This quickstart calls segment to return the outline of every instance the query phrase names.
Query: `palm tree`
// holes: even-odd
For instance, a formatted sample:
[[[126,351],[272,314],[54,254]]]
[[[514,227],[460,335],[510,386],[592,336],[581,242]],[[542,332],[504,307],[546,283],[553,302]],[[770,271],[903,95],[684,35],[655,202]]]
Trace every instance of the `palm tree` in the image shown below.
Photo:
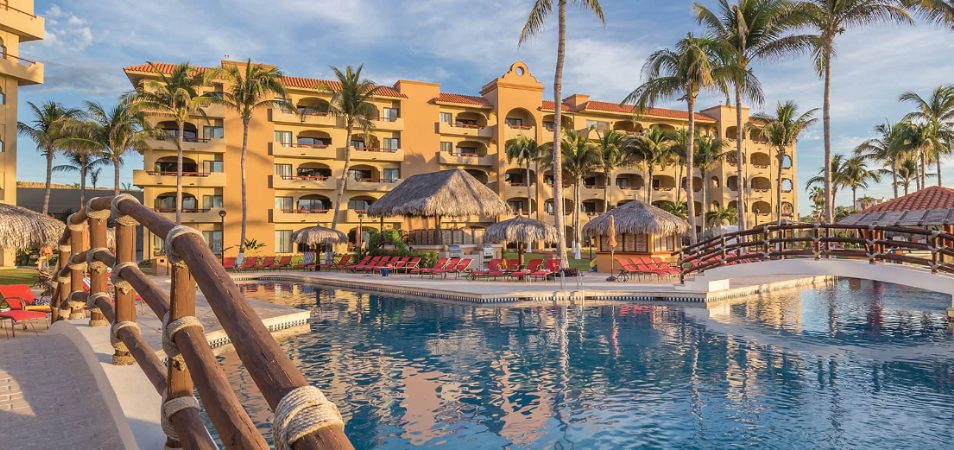
[[[609,210],[608,188],[612,179],[613,172],[619,168],[632,165],[636,162],[633,153],[627,150],[626,142],[628,138],[624,133],[614,130],[607,130],[599,135],[598,149],[600,156],[600,167],[603,172],[605,180],[603,187],[604,213]]]
[[[578,132],[574,130],[567,130],[561,143],[562,160],[563,164],[562,169],[564,175],[573,181],[574,191],[574,213],[573,226],[574,248],[579,248],[580,238],[580,200],[582,180],[588,174],[599,168],[601,159],[599,147],[588,139],[589,130]]]
[[[641,136],[635,137],[627,140],[626,145],[627,151],[633,154],[635,158],[641,160],[645,165],[647,171],[646,192],[646,203],[652,204],[653,181],[655,166],[666,167],[671,159],[672,148],[675,144],[675,139],[673,134],[658,127],[651,127],[648,131]]]
[[[644,66],[645,82],[626,97],[622,102],[637,104],[637,111],[642,111],[656,103],[660,98],[677,97],[686,101],[688,113],[688,136],[686,161],[688,181],[687,186],[688,192],[693,192],[695,120],[695,105],[697,97],[700,93],[722,87],[724,74],[720,63],[725,53],[725,46],[714,40],[707,38],[698,38],[689,33],[686,37],[678,42],[675,49],[665,49],[654,52],[649,58]],[[689,226],[692,231],[689,235],[692,245],[697,241],[695,221],[694,202],[689,200],[688,205]]]
[[[733,50],[728,55],[728,61],[733,68],[730,78],[735,97],[737,127],[736,136],[736,160],[743,161],[743,145],[742,104],[744,98],[761,105],[763,97],[760,85],[750,66],[756,60],[782,56],[803,47],[803,39],[787,34],[800,24],[800,17],[795,14],[786,0],[740,0],[735,4],[731,4],[726,0],[720,0],[717,10],[713,12],[700,2],[694,5],[695,14],[698,22],[705,26],[711,36],[726,43]],[[739,229],[746,229],[744,207],[739,212]],[[738,189],[738,205],[745,205],[744,189]],[[737,176],[739,180],[744,180],[743,165],[737,164]]]
[[[798,4],[799,15],[812,30],[813,34],[805,37],[805,41],[809,46],[817,72],[824,81],[823,108],[823,117],[825,160],[823,171],[826,200],[825,208],[827,222],[834,222],[834,182],[832,175],[834,169],[831,145],[831,90],[832,64],[835,53],[835,38],[851,27],[893,21],[911,23],[911,17],[895,0],[805,0]]]
[[[720,226],[726,224],[730,224],[737,223],[738,215],[735,208],[727,207],[722,207],[720,206],[708,212],[705,217],[709,226]]]
[[[377,117],[377,108],[370,102],[379,89],[372,81],[360,78],[363,65],[354,69],[348,65],[343,72],[338,67],[331,67],[338,82],[336,87],[331,88],[331,97],[329,113],[343,119],[346,128],[345,157],[344,166],[336,187],[336,197],[331,228],[336,229],[339,216],[341,200],[347,184],[348,173],[350,169],[351,159],[352,138],[355,128],[361,129],[365,136],[374,128],[373,122]]]
[[[66,124],[63,131],[65,135],[62,139],[62,147],[66,155],[67,163],[55,166],[52,170],[56,172],[78,173],[80,177],[80,210],[86,206],[86,187],[90,171],[99,166],[109,164],[109,160],[104,157],[104,149],[101,142],[97,138],[98,124],[90,120],[79,121],[75,120]]]
[[[794,147],[800,135],[805,129],[814,124],[817,120],[814,116],[818,108],[799,114],[798,107],[792,100],[783,103],[779,102],[774,116],[759,114],[755,115],[756,119],[764,122],[760,129],[770,145],[775,149],[778,166],[777,177],[776,207],[777,213],[777,221],[781,224],[782,216],[782,184],[783,162],[788,149]]]
[[[544,148],[538,144],[536,140],[525,136],[519,136],[518,138],[510,140],[506,144],[505,150],[508,162],[516,161],[519,165],[523,165],[526,170],[526,181],[528,205],[528,218],[532,211],[532,207],[533,199],[538,198],[531,195],[531,178],[530,173],[532,165],[536,165],[537,170],[539,170],[539,162],[544,152]],[[536,212],[539,220],[539,207]],[[540,186],[537,186],[538,191]]]
[[[842,185],[843,187],[843,181],[840,177],[844,172],[845,156],[841,154],[835,154],[832,158],[830,166],[830,175],[826,178],[826,168],[822,168],[817,175],[808,180],[806,186],[809,190],[821,184],[823,191],[828,184],[830,179],[830,189],[826,190],[824,202],[823,206],[825,211],[824,220],[828,220],[827,212],[835,208],[829,206],[829,197],[833,203],[836,199],[837,192]]]
[[[724,148],[722,140],[715,136],[707,135],[705,136],[697,136],[694,155],[695,157],[695,165],[699,168],[703,184],[701,191],[702,191],[703,218],[706,218],[709,207],[708,203],[707,190],[709,184],[708,177],[708,172],[719,162],[726,158],[730,152]],[[707,219],[702,228],[706,228],[709,223]]]
[[[142,112],[131,102],[127,99],[122,99],[114,106],[108,110],[98,103],[86,102],[86,115],[95,124],[93,132],[95,139],[104,152],[104,158],[113,165],[114,173],[114,195],[118,195],[120,191],[120,169],[128,151],[134,151],[141,154],[148,149],[147,138],[154,135],[154,131],[150,129]]]
[[[911,182],[916,181],[919,177],[919,171],[917,162],[910,158],[905,158],[899,162],[896,171],[898,183],[904,188],[904,195],[908,195]]]
[[[249,124],[255,111],[262,108],[271,106],[292,108],[287,99],[287,91],[281,81],[283,75],[280,70],[272,66],[265,66],[258,64],[253,64],[249,58],[243,67],[236,64],[229,64],[223,69],[216,70],[215,77],[225,81],[229,88],[222,94],[221,102],[238,113],[241,119],[243,128],[242,143],[240,163],[241,183],[241,201],[242,205],[241,226],[239,249],[239,259],[244,258],[247,222],[247,197],[246,166]]]
[[[893,197],[898,199],[898,187],[897,170],[898,164],[907,154],[907,149],[904,144],[904,138],[903,134],[904,124],[892,125],[889,121],[876,126],[875,131],[879,133],[879,137],[868,139],[854,149],[855,155],[862,156],[868,160],[880,162],[885,169],[892,174]]]
[[[816,186],[811,188],[809,192],[809,197],[812,202],[812,217],[815,222],[821,222],[824,216],[825,208],[825,195],[824,188]]]
[[[867,189],[869,181],[879,182],[881,173],[879,170],[875,170],[868,168],[864,157],[854,156],[846,159],[842,167],[842,170],[837,178],[840,179],[843,186],[851,190],[852,194],[852,199],[851,208],[854,209],[857,202],[857,190],[860,188]]]
[[[90,169],[89,174],[89,179],[93,189],[97,189],[100,176],[102,169],[97,167],[97,168]]]
[[[659,202],[658,207],[682,219],[687,219],[688,213],[687,204],[683,202],[676,202],[665,200]]]
[[[954,0],[904,0],[903,3],[908,7],[913,9],[927,19],[936,23],[949,25],[954,30]]]
[[[914,103],[916,109],[906,115],[905,119],[914,121],[920,125],[919,134],[923,145],[920,149],[920,153],[922,177],[921,184],[924,185],[924,162],[927,155],[936,163],[936,170],[938,187],[942,185],[941,172],[941,159],[948,147],[948,143],[954,139],[954,84],[936,87],[929,98],[925,99],[915,92],[909,91],[904,93],[899,97],[900,101]]]
[[[169,75],[165,74],[153,63],[148,63],[159,79],[146,80],[137,86],[134,96],[130,99],[139,108],[157,116],[173,120],[176,124],[177,167],[176,172],[176,224],[181,223],[182,203],[183,147],[185,123],[194,116],[198,116],[205,121],[209,121],[204,109],[218,100],[210,95],[200,94],[200,90],[209,80],[209,72],[199,70],[187,63],[178,64]]]
[[[48,214],[54,160],[56,153],[63,149],[60,141],[63,136],[63,127],[64,123],[79,117],[82,111],[72,108],[66,108],[58,102],[49,101],[40,107],[31,102],[27,102],[34,118],[28,123],[18,122],[17,127],[18,134],[30,137],[46,160],[46,176],[42,214]]]
[[[562,104],[562,82],[566,48],[566,9],[568,1],[571,1],[582,8],[595,14],[600,22],[605,25],[605,17],[599,0],[557,0],[558,35],[556,65],[553,84],[554,112],[553,143],[561,142],[562,134],[561,126]],[[563,213],[562,171],[561,152],[552,151],[553,160],[552,164],[554,177],[554,208],[556,227],[558,231],[558,238],[557,251],[564,268],[567,263],[565,229]],[[545,21],[552,11],[554,0],[535,0],[534,4],[519,36],[518,45],[522,44],[542,30]]]
[[[683,174],[684,168],[687,162],[689,140],[687,129],[679,129],[674,134],[674,144],[671,150],[670,159],[667,164],[675,165],[677,169],[676,180],[676,202],[682,202]],[[696,139],[700,134],[696,132]]]

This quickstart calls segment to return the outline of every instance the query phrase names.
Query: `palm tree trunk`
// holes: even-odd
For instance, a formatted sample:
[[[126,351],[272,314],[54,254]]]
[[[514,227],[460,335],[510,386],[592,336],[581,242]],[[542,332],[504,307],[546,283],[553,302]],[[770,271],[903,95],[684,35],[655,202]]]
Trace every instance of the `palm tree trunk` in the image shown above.
[[[114,169],[114,196],[118,196],[120,192],[120,168],[121,160],[116,159],[113,161]]]
[[[830,112],[831,96],[831,61],[832,57],[831,42],[827,42],[824,51],[823,62],[822,60],[824,75],[823,120],[824,150],[824,165],[825,213],[825,218],[827,223],[832,223],[834,215],[834,195],[832,183],[831,162],[832,157],[831,152],[831,116]]]
[[[778,162],[777,181],[777,194],[776,199],[777,219],[777,223],[781,226],[782,216],[782,182],[783,170],[784,148],[778,150],[777,157]]]
[[[178,120],[177,125],[178,129],[177,142],[177,161],[176,184],[176,204],[175,209],[176,225],[181,224],[182,204],[182,199],[183,195],[182,188],[183,164],[183,151],[182,149],[184,141],[184,122]]]
[[[745,196],[743,187],[744,183],[743,172],[743,163],[744,159],[743,150],[742,113],[741,109],[742,99],[742,87],[740,83],[735,83],[735,104],[737,125],[736,136],[736,167],[738,183],[737,213],[738,215],[738,230],[746,230],[746,219]]]
[[[893,198],[896,199],[898,198],[898,185],[897,168],[896,161],[892,159],[891,164],[891,172],[893,183],[892,181],[893,193]]]
[[[539,161],[535,161],[535,177],[534,181],[535,187],[535,194],[534,201],[538,201],[540,197],[540,185],[539,181],[540,173],[539,167],[540,169]],[[535,209],[536,219],[540,221],[540,210],[539,206]]]
[[[347,183],[347,175],[350,168],[351,156],[351,139],[353,131],[353,118],[347,117],[346,136],[345,159],[343,171],[338,181],[336,189],[336,197],[334,207],[334,214],[332,220],[331,228],[336,229],[339,217],[341,200]]]
[[[574,212],[573,227],[574,249],[580,249],[580,235],[579,231],[580,225],[580,219],[581,209],[579,200],[580,196],[580,192],[581,178],[577,178],[574,187]]]
[[[942,177],[941,162],[940,153],[937,158],[935,160],[936,168],[937,186],[942,186]]]
[[[644,186],[646,189],[646,200],[647,204],[652,205],[653,183],[653,179],[654,173],[652,167],[652,163],[647,164],[648,168],[647,172],[648,176],[648,185],[644,181]]]
[[[527,213],[527,217],[531,217],[533,207],[532,209],[533,200],[531,196],[530,177],[530,163],[529,159],[526,163],[526,177],[525,181],[527,189],[527,196],[528,202],[527,209],[528,207]]]
[[[702,183],[703,183],[701,191],[702,201],[702,228],[704,232],[707,228],[707,213],[709,207],[707,201],[707,190],[709,184],[707,178],[707,172],[706,167],[700,167],[702,178]]]
[[[856,194],[857,187],[856,186],[852,186],[851,191],[852,189],[852,201],[851,210],[853,210],[857,207],[855,206],[857,201]]]
[[[677,170],[676,191],[676,195],[675,204],[681,202],[682,192],[683,167],[683,166],[677,163]]]
[[[80,199],[80,209],[85,208],[86,204],[86,184],[88,167],[85,164],[80,167],[80,188],[81,192]]]
[[[690,95],[687,100],[688,112],[688,131],[686,157],[686,184],[688,218],[690,229],[690,244],[697,244],[697,235],[694,198],[694,148],[695,138],[694,134],[695,128],[694,110],[695,106],[695,98]]]
[[[42,211],[44,215],[48,214],[51,190],[52,174],[54,155],[52,149],[48,148],[46,151],[46,178]]]
[[[239,245],[239,255],[244,255],[246,238],[247,222],[247,193],[246,170],[247,151],[249,119],[243,119],[243,138],[240,162],[241,182],[241,207],[242,205],[241,216],[240,242]],[[224,238],[224,228],[222,234]]]
[[[603,197],[604,203],[602,211],[604,213],[608,211],[608,195],[609,177],[610,177],[609,173],[605,173],[606,180],[604,180],[603,193]]]
[[[919,189],[924,189],[926,186],[926,153],[922,147],[920,153],[919,159],[920,169],[920,185]]]
[[[554,202],[555,224],[558,232],[557,255],[561,260],[561,267],[567,267],[567,255],[564,219],[563,214],[562,166],[561,143],[562,82],[563,68],[565,59],[566,29],[566,0],[558,0],[558,40],[557,57],[554,78],[554,114],[553,149],[554,195]]]

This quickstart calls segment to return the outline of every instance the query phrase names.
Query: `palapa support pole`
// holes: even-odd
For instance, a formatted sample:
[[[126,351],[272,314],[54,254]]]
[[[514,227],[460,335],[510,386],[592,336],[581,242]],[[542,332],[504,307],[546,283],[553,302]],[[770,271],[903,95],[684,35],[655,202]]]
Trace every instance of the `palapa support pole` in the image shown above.
[[[137,222],[129,216],[114,214],[116,225],[116,263],[113,267],[112,275],[115,292],[115,316],[114,327],[124,323],[135,323],[137,319],[134,302],[136,293],[130,284],[121,278],[123,270],[130,265],[135,265],[136,241],[136,230]],[[112,359],[113,365],[130,365],[136,363],[126,346],[114,345],[114,353]],[[118,196],[115,201],[121,201],[124,197]]]
[[[90,298],[94,298],[93,294],[107,292],[107,276],[106,265],[93,259],[94,254],[101,249],[106,250],[107,239],[106,235],[107,221],[110,214],[109,210],[101,211],[94,211],[87,205],[87,212],[90,241],[90,249],[87,253],[87,269],[90,275]],[[94,304],[88,304],[90,314],[89,327],[104,327],[109,325],[101,310]]]
[[[83,218],[85,215],[80,212],[69,216],[67,220],[67,225],[69,230],[71,255],[76,255],[86,250],[86,243],[85,236],[86,224]],[[70,260],[70,299],[73,292],[84,292],[83,278],[85,277],[86,269],[86,263],[75,263]],[[83,302],[69,300],[70,311],[69,320],[77,320],[85,318],[85,310],[86,304]]]

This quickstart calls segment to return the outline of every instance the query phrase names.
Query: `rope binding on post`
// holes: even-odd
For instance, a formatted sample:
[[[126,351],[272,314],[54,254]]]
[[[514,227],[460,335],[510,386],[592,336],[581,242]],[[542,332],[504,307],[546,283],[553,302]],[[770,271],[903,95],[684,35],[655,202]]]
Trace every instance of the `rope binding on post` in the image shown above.
[[[186,316],[170,321],[169,313],[164,314],[163,321],[162,347],[168,358],[170,365],[173,365],[180,370],[182,370],[184,362],[179,350],[174,342],[174,338],[177,333],[189,327],[196,327],[201,331],[205,330],[198,318],[194,316]]]
[[[108,266],[104,263],[95,259],[95,254],[100,251],[104,252],[109,253],[109,249],[104,247],[98,247],[90,249],[86,252],[86,264],[90,271],[97,272],[97,273],[105,271]]]
[[[122,193],[112,198],[110,210],[111,216],[117,224],[125,226],[135,226],[138,222],[130,216],[123,214],[118,207],[121,201],[127,200],[131,200],[137,203],[140,201],[130,194],[126,193]]]
[[[318,388],[311,386],[302,386],[287,393],[280,401],[275,410],[273,422],[273,440],[277,450],[287,450],[292,448],[293,444],[305,436],[330,426],[343,426],[344,424],[336,405],[327,399]]]
[[[161,428],[169,440],[179,442],[179,436],[174,426],[171,421],[171,416],[185,409],[192,408],[199,410],[199,404],[197,399],[191,395],[182,396],[170,399],[167,399],[167,391],[163,391],[160,422]],[[177,450],[182,447],[170,447],[166,446],[165,450]]]
[[[177,225],[168,232],[164,240],[165,249],[165,253],[170,263],[174,265],[181,263],[181,257],[175,249],[174,243],[177,238],[186,234],[193,234],[198,236],[204,243],[205,239],[201,232],[193,228],[181,225]]]
[[[121,330],[125,328],[132,328],[139,332],[140,328],[139,325],[133,321],[120,321],[112,325],[110,329],[110,340],[111,344],[116,351],[129,353],[129,350],[125,343],[119,338],[118,333]]]
[[[74,213],[68,216],[66,223],[67,223],[67,228],[71,231],[75,231],[80,232],[86,229],[86,222],[82,221],[78,223],[73,223],[73,218],[79,213]]]
[[[92,206],[92,202],[99,198],[92,198],[87,201],[86,208],[86,214],[88,218],[93,219],[108,219],[111,213],[110,210],[94,210]]]
[[[123,269],[130,267],[139,267],[133,262],[121,262],[115,264],[112,268],[110,280],[114,287],[122,293],[125,294],[131,291],[132,287],[130,283],[122,278],[120,275]]]

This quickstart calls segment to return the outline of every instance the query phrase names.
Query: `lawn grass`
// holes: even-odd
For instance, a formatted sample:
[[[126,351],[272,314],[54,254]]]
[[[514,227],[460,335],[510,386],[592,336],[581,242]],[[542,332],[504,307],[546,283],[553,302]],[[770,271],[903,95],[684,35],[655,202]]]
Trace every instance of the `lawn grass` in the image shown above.
[[[569,263],[570,267],[584,271],[589,271],[591,259],[578,259],[570,258]],[[524,253],[525,261],[529,261],[531,259],[543,259],[552,258],[554,254],[536,253]],[[506,259],[516,259],[518,255],[516,251],[508,250],[503,253],[503,257]]]
[[[0,285],[22,284],[26,284],[30,286],[34,285],[37,281],[37,270],[34,268],[15,268],[17,269],[0,270]]]

